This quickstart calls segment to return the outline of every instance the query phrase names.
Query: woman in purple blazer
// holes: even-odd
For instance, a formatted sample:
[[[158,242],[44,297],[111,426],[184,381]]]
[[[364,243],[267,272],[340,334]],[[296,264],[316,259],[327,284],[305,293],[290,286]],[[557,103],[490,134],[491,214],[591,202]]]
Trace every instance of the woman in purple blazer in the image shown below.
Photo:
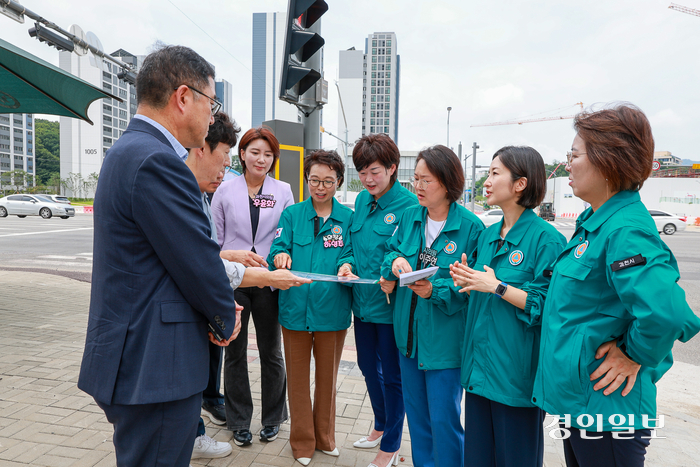
[[[278,140],[268,128],[252,128],[241,138],[238,149],[243,175],[223,183],[214,196],[212,204],[212,213],[222,250],[235,250],[229,260],[242,263],[249,267],[268,267],[265,261],[273,241],[282,211],[294,202],[290,185],[268,176],[275,168],[280,152]],[[254,320],[261,367],[262,399],[262,429],[259,436],[262,441],[272,441],[277,438],[280,424],[288,419],[286,400],[286,374],[281,349],[281,331],[278,319],[278,291],[267,288],[250,287],[239,288],[234,291],[236,301],[244,307],[241,317],[241,331],[238,338],[229,345],[225,352],[224,370],[226,421],[228,429],[233,431],[235,443],[240,446],[251,445],[252,437],[250,430],[253,408],[247,365],[248,325],[251,314]]]

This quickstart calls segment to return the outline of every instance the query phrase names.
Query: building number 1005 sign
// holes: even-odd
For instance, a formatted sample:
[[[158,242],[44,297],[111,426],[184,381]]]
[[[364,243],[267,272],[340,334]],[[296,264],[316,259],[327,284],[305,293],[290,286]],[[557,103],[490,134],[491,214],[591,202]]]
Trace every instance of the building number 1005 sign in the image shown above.
[[[86,155],[96,155],[97,153],[97,149],[86,149],[84,150]]]

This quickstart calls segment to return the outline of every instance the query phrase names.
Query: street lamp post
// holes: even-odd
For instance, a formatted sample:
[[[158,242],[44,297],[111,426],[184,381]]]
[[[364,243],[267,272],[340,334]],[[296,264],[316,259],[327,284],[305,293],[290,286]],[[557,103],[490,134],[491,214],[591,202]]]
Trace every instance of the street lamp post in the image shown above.
[[[449,119],[452,108],[453,107],[449,106],[447,108],[448,115],[447,116],[447,145],[446,145],[449,149]]]
[[[348,163],[348,127],[343,105],[342,100],[340,89],[337,80],[335,83],[338,93],[341,110],[343,116],[345,129],[345,141],[338,139],[344,142],[345,151],[344,158],[345,167],[343,199],[346,203],[348,200],[347,194],[348,176],[349,172]]]

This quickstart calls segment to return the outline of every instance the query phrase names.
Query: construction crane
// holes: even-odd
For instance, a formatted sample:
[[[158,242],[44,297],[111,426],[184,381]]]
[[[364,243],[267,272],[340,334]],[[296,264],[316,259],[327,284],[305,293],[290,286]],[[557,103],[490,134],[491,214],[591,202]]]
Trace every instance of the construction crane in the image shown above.
[[[548,121],[559,120],[571,119],[575,117],[575,115],[567,115],[565,116],[555,116],[535,118],[530,118],[515,120],[510,120],[506,121],[481,124],[470,125],[470,127],[477,127],[492,126],[505,125],[529,123]],[[580,102],[573,105],[575,106],[579,106],[582,111],[583,109],[583,103]]]
[[[671,9],[688,14],[698,16],[700,16],[700,10],[695,9],[676,4],[673,3],[672,2],[668,8]]]

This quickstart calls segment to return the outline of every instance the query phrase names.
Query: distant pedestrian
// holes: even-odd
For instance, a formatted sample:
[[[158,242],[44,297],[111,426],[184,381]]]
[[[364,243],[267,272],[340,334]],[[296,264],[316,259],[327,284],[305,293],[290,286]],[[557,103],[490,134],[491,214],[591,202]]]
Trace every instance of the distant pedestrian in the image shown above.
[[[450,267],[455,284],[464,288],[459,291],[470,294],[462,354],[461,381],[465,391],[465,428],[464,467],[541,467],[543,463],[544,439],[542,425],[545,413],[530,400],[539,350],[541,314],[549,285],[550,267],[565,245],[565,238],[550,224],[537,216],[532,210],[541,203],[546,191],[545,165],[541,156],[534,148],[509,146],[500,149],[494,154],[484,186],[488,205],[499,207],[503,212],[502,220],[486,229],[479,239],[474,269],[460,262]]]
[[[449,266],[465,254],[472,264],[479,237],[484,228],[483,223],[472,213],[455,201],[461,197],[464,186],[464,178],[459,159],[448,147],[438,145],[423,150],[418,154],[413,181],[419,203],[406,209],[400,219],[398,227],[387,243],[387,249],[382,266],[382,276],[388,280],[397,280],[401,274],[434,266],[439,268],[433,277],[417,281],[411,286],[398,288],[393,320],[396,343],[399,349],[404,401],[410,434],[413,462],[416,467],[460,467],[463,463],[464,430],[460,419],[462,396],[460,381],[461,349],[464,333],[468,295],[459,292],[450,275]]]
[[[660,238],[653,220],[640,198],[639,190],[652,171],[654,142],[650,125],[643,111],[630,104],[623,102],[595,112],[583,111],[574,120],[575,136],[566,168],[574,195],[591,204],[578,218],[574,234],[553,266],[551,283],[542,316],[541,347],[532,401],[549,413],[562,418],[556,437],[564,438],[564,451],[568,467],[642,467],[652,430],[656,425],[656,383],[672,365],[671,350],[676,339],[687,343],[700,329],[700,320],[686,302],[684,290],[676,283],[680,278],[676,261],[671,251]]]
[[[294,458],[303,465],[308,465],[316,449],[330,456],[340,456],[335,439],[336,389],[337,377],[347,329],[350,325],[352,295],[351,288],[338,282],[315,281],[311,284],[279,293],[279,319],[283,335],[291,421],[290,444]],[[344,163],[335,151],[316,150],[304,159],[304,176],[309,188],[310,197],[302,202],[288,207],[282,214],[268,258],[271,269],[290,269],[301,272],[336,275],[338,261],[348,248],[348,233],[354,212],[334,199],[335,192],[343,183]],[[314,395],[312,404],[310,392],[310,370],[312,353],[315,366]]]

